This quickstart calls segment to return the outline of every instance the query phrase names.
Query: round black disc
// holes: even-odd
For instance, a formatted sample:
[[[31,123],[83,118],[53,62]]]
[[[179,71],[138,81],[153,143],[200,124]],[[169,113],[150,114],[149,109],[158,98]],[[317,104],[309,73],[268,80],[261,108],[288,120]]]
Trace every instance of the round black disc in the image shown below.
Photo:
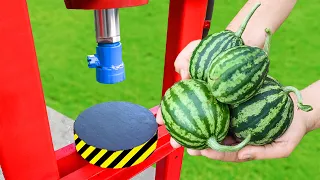
[[[98,104],[87,109],[78,116],[74,124],[74,131],[85,143],[94,147],[111,151],[115,151],[131,149],[144,143],[151,139],[157,131],[158,126],[154,115],[148,109],[136,104],[128,102],[121,102],[117,101],[115,102],[109,102]]]

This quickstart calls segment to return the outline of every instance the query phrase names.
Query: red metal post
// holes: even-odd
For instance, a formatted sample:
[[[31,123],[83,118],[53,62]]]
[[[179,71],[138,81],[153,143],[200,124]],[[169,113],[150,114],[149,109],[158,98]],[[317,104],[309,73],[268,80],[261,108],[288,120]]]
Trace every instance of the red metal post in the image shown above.
[[[180,80],[180,75],[175,72],[174,65],[175,60],[178,55],[187,44],[194,40],[202,39],[203,28],[206,15],[207,4],[208,0],[175,0],[170,2],[168,22],[167,41],[164,74],[162,94],[176,82]],[[156,180],[179,180],[182,163],[184,148],[178,148],[172,153],[157,163],[156,170]]]
[[[59,179],[59,174],[54,152],[47,115],[40,77],[34,45],[26,0],[12,0],[10,1],[1,1],[0,10],[0,41],[1,39],[0,52],[1,56],[0,63],[0,142],[0,158],[1,166],[6,180],[21,180],[25,179],[40,180],[55,180]]]
[[[163,83],[162,96],[166,90],[172,86],[175,82],[180,81],[180,75],[175,72],[174,65],[175,60],[178,55],[187,44],[194,40],[202,39],[202,35],[206,13],[207,3],[208,0],[175,0],[170,2],[168,24],[167,38],[166,51],[164,73]]]
[[[60,178],[62,178],[73,172],[78,171],[76,170],[80,169],[89,164],[89,163],[80,156],[76,150],[74,142],[60,149],[55,152],[56,156],[57,163],[59,171]]]

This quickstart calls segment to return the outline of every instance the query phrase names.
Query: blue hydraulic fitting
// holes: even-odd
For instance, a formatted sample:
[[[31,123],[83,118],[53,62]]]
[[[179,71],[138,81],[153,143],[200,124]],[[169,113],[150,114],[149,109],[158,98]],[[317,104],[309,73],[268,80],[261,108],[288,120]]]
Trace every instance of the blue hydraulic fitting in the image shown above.
[[[96,48],[96,54],[87,56],[88,63],[88,67],[91,68],[96,68],[96,79],[99,83],[108,84],[113,84],[121,82],[125,80],[125,73],[124,64],[122,60],[122,47],[120,42],[116,42],[114,43],[98,43],[97,47]]]

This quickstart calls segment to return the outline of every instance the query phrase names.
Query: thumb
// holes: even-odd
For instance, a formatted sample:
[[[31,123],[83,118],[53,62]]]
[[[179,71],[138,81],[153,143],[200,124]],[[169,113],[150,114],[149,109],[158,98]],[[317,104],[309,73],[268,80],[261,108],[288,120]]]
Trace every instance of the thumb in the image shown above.
[[[164,123],[161,111],[161,109],[159,106],[156,116],[156,121],[159,125],[163,125]]]
[[[180,71],[180,75],[182,80],[189,79],[190,79],[190,75],[188,71],[184,69],[181,69]]]
[[[176,59],[174,63],[175,71],[180,74],[182,80],[186,79],[190,79],[189,68],[190,63],[190,59],[195,48],[197,47],[201,40],[197,40],[190,42],[179,54]]]
[[[240,150],[238,154],[238,158],[241,160],[256,160],[267,159],[284,158],[289,156],[293,150],[294,149],[290,146],[289,146],[287,142],[280,142],[278,143],[269,144],[262,146],[247,146]]]

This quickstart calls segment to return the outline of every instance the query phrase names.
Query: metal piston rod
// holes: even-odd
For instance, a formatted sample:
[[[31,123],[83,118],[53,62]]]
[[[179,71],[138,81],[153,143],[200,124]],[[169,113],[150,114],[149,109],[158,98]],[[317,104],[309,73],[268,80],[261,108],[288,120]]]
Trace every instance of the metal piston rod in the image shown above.
[[[94,13],[95,23],[96,35],[96,39],[97,43],[112,43],[119,42],[120,40],[120,31],[119,14],[119,10],[117,9],[106,9],[102,10],[95,10]]]

